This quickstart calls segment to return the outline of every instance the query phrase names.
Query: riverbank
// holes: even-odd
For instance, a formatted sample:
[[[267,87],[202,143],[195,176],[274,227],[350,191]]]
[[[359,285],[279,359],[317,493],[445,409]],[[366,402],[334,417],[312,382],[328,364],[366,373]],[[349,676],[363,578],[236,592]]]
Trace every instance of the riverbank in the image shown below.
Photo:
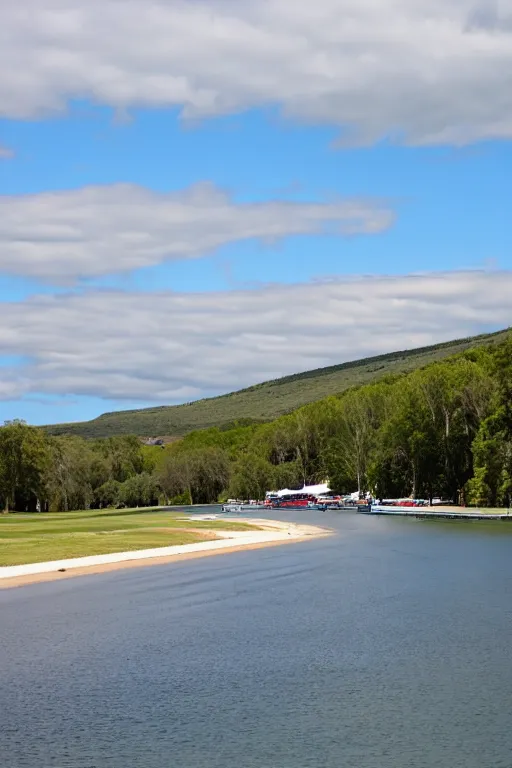
[[[201,531],[210,539],[193,543],[142,550],[136,550],[84,557],[0,567],[0,589],[21,586],[39,582],[60,580],[64,578],[109,572],[126,568],[143,567],[209,556],[303,541],[316,537],[330,535],[331,531],[317,526],[292,524],[274,520],[244,519],[245,530],[229,529],[229,525],[242,525],[235,521],[228,519],[211,521],[204,517],[201,519],[194,519],[194,524],[215,522],[226,524],[226,528],[206,528]],[[254,526],[253,530],[247,530],[248,526]],[[190,525],[191,518],[185,518]]]
[[[0,566],[10,566],[124,552],[195,543],[215,539],[215,529],[254,530],[254,526],[248,524],[241,520],[226,521],[214,519],[206,520],[200,515],[169,509],[140,508],[118,510],[112,509],[79,511],[59,513],[0,515]]]

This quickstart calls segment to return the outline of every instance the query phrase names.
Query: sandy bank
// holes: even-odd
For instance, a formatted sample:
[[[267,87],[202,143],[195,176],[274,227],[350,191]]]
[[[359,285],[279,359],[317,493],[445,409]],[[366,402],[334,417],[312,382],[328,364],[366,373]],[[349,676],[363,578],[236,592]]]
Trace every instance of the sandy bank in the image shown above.
[[[331,534],[330,530],[314,526],[291,524],[272,520],[244,519],[244,522],[256,525],[262,530],[254,531],[223,531],[218,529],[207,531],[217,537],[215,540],[146,550],[139,550],[40,563],[34,563],[23,565],[0,567],[0,589],[21,586],[33,583],[60,580],[64,578],[108,572],[125,568],[143,567],[244,550],[249,550],[289,543],[296,543]]]

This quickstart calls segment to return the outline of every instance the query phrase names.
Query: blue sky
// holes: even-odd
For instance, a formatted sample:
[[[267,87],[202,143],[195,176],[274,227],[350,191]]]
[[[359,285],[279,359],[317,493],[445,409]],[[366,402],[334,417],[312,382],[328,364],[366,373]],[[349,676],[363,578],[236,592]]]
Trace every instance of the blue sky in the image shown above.
[[[238,388],[271,376],[508,326],[511,322],[512,101],[500,91],[512,40],[499,4],[474,17],[471,3],[423,11],[439,27],[438,44],[446,46],[446,68],[418,53],[405,37],[385,46],[372,29],[397,20],[420,39],[425,32],[421,3],[413,10],[393,0],[391,18],[381,23],[371,15],[371,1],[319,0],[319,15],[296,19],[289,0],[272,0],[256,13],[254,3],[242,1],[235,12],[223,2],[188,4],[162,1],[151,4],[158,25],[187,39],[195,60],[185,47],[172,56],[152,42],[156,28],[142,1],[136,3],[107,48],[91,34],[120,11],[113,1],[91,3],[78,22],[74,0],[55,0],[29,20],[32,44],[18,17],[6,15],[13,39],[33,48],[39,67],[20,57],[22,72],[7,76],[0,120],[1,264],[0,419],[22,417],[34,424],[85,419],[113,409],[184,401]],[[487,68],[476,71],[473,61],[484,40],[488,48]],[[309,54],[294,49],[296,25],[302,23]],[[360,47],[360,64],[343,61],[344,48]],[[321,39],[326,14],[333,14],[332,36]],[[448,30],[459,55],[450,66]],[[358,23],[367,35],[346,39]],[[364,62],[375,60],[375,72],[369,77]],[[267,42],[251,49],[257,31]],[[279,55],[274,75],[268,77],[268,65]],[[271,42],[280,24],[279,51]],[[130,23],[139,31],[136,44],[130,36]],[[340,11],[353,21],[345,27]],[[229,41],[237,26],[236,47]]]

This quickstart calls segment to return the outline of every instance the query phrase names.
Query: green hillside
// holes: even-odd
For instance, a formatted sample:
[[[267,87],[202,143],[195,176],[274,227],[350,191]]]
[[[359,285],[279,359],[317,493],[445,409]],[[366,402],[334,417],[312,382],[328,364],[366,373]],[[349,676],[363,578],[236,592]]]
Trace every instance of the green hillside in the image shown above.
[[[142,436],[162,436],[179,437],[193,430],[215,426],[222,427],[239,420],[268,421],[308,403],[318,400],[328,395],[339,393],[352,386],[364,384],[386,375],[407,372],[473,347],[503,341],[510,333],[510,328],[496,333],[462,339],[417,349],[395,352],[296,374],[260,384],[232,393],[186,404],[107,413],[91,421],[45,426],[45,430],[52,435],[71,434],[94,438],[131,434]]]

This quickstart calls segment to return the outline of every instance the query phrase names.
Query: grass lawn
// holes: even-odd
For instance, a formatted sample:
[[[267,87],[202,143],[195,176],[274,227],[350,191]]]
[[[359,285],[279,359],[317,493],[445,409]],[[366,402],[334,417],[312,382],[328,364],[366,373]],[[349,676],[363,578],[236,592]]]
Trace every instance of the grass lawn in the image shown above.
[[[125,551],[129,551],[185,544],[214,539],[213,530],[258,530],[253,525],[228,521],[193,521],[185,520],[186,513],[139,509],[135,510],[98,510],[52,514],[20,514],[0,515],[0,566],[14,565]]]

